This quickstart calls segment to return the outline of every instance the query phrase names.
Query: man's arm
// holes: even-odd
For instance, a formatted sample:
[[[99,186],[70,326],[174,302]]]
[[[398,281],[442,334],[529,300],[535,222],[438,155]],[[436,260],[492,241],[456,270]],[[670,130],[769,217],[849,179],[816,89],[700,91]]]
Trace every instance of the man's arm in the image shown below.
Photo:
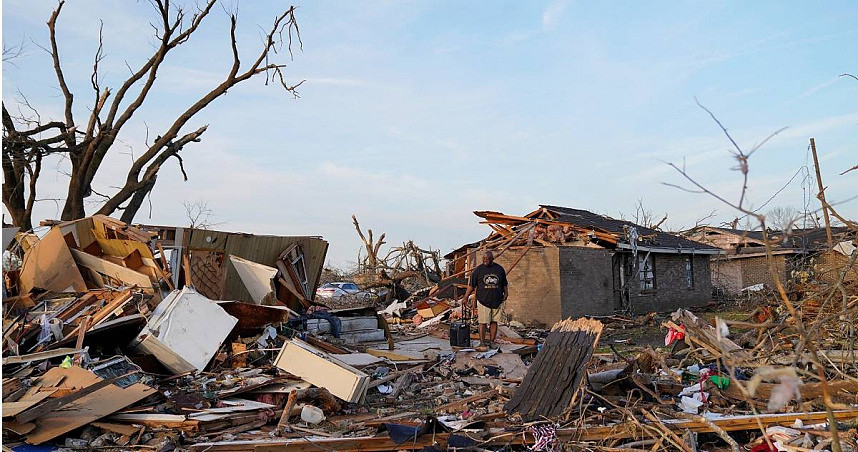
[[[468,287],[465,294],[464,301],[464,302],[468,302],[468,300],[471,294],[475,291],[476,283],[476,279],[474,275],[474,271],[472,271],[471,274],[468,279]],[[471,306],[474,306],[473,302]]]
[[[508,286],[504,286],[503,295],[503,301],[506,301],[508,297]]]

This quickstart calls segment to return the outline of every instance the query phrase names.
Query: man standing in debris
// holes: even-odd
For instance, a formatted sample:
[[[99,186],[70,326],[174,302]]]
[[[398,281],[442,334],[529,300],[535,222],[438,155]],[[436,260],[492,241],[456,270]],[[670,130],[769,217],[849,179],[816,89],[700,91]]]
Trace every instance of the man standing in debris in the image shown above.
[[[482,264],[476,267],[472,272],[465,295],[465,301],[468,302],[471,293],[475,291],[475,301],[471,303],[471,309],[478,308],[478,315],[480,346],[486,348],[485,332],[487,323],[489,327],[489,342],[493,345],[497,332],[497,322],[500,318],[503,302],[508,298],[508,288],[505,270],[501,265],[494,263],[494,257],[492,251],[486,251],[482,258]]]

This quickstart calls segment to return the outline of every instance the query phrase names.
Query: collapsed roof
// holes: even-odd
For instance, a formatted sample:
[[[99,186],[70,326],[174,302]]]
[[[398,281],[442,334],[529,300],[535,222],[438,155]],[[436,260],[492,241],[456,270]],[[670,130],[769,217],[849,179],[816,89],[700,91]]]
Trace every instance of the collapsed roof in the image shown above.
[[[489,248],[501,246],[525,245],[560,246],[597,246],[612,249],[627,249],[669,253],[708,254],[719,254],[723,252],[718,248],[661,231],[652,229],[624,220],[620,220],[579,209],[546,205],[540,205],[539,209],[524,216],[514,216],[492,211],[474,211],[475,215],[483,219],[480,223],[488,225],[494,230],[487,238],[480,242],[463,246],[444,257],[450,258],[465,248],[473,248],[481,244]]]

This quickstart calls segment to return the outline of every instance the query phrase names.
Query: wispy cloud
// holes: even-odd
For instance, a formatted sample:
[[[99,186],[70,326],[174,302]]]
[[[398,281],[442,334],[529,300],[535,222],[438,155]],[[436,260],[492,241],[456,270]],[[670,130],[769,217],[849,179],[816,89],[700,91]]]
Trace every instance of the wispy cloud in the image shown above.
[[[570,0],[552,0],[547,6],[543,12],[542,17],[542,28],[546,31],[553,29],[564,12],[570,4]]]
[[[787,104],[791,104],[798,101],[802,100],[813,95],[822,90],[827,88],[837,82],[839,78],[838,76],[834,76],[827,80],[808,89],[795,98],[788,102]]]

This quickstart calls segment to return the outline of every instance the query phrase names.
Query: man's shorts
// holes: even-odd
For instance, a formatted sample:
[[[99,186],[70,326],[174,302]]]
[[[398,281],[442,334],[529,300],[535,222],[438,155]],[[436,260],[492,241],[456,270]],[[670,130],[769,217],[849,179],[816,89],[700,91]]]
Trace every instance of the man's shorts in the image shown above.
[[[500,322],[503,304],[494,309],[488,307],[477,301],[478,309],[478,324],[487,324],[493,322]]]

